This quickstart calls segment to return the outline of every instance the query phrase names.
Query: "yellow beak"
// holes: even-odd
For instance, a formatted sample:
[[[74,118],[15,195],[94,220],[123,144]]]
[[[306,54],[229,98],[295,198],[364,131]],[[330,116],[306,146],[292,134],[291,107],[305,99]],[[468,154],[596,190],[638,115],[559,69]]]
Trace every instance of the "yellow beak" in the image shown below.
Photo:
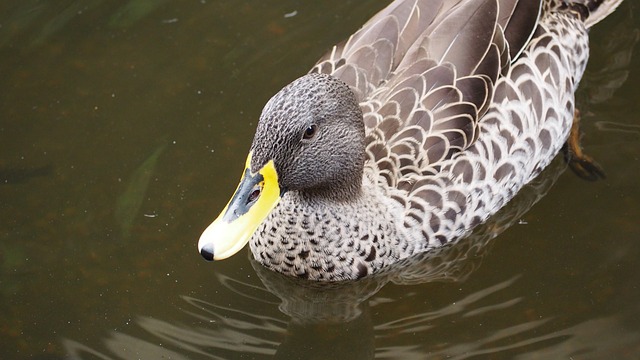
[[[239,251],[246,245],[257,228],[277,204],[282,196],[278,182],[278,176],[272,159],[255,174],[250,171],[251,152],[247,159],[243,176],[232,198],[217,219],[205,229],[199,240],[198,249],[204,258],[209,261],[226,259]]]

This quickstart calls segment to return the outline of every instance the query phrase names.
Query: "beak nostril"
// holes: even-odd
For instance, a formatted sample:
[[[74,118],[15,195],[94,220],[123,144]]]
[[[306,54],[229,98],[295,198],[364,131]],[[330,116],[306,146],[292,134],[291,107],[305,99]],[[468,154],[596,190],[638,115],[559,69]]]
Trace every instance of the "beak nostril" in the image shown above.
[[[248,198],[248,203],[252,203],[253,202],[259,197],[260,193],[260,189],[259,188],[255,188],[251,193]]]
[[[207,244],[203,246],[200,252],[204,259],[208,261],[213,261],[214,259],[214,251],[213,244]]]

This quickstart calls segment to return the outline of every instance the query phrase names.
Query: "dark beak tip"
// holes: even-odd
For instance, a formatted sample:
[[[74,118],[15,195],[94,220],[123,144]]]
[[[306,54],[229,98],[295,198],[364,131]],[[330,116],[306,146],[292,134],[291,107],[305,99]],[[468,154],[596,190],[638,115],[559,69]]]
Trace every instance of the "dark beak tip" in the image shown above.
[[[203,246],[200,252],[200,253],[205,260],[209,261],[213,261],[214,259],[214,253],[213,244],[207,244]]]

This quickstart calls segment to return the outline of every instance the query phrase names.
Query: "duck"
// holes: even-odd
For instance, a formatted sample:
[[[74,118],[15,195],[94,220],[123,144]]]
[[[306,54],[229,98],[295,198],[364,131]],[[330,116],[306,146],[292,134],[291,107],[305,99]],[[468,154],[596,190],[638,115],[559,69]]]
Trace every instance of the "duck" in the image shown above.
[[[371,276],[401,260],[455,243],[509,202],[523,186],[536,177],[562,149],[577,122],[575,94],[589,57],[588,30],[614,11],[623,0],[394,0],[345,41],[333,47],[312,69],[280,90],[266,104],[261,113],[239,185],[221,214],[202,232],[197,251],[208,261],[227,259],[249,245],[252,256],[262,266],[288,276],[323,282],[349,281]]]

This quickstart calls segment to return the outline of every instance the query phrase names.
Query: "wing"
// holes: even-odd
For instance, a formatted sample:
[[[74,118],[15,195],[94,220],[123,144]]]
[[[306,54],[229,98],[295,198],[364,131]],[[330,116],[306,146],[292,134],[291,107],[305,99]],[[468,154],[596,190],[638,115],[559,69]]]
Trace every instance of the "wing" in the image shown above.
[[[490,107],[480,123],[478,140],[465,151],[439,163],[439,171],[433,176],[416,176],[403,178],[392,192],[392,196],[404,209],[402,217],[406,229],[421,228],[421,236],[429,241],[428,247],[440,246],[462,235],[494,213],[513,197],[517,191],[545,168],[562,146],[573,121],[574,93],[588,57],[588,45],[586,32],[582,21],[572,15],[558,13],[543,19],[535,35],[519,59],[511,65],[506,76],[499,77],[494,89],[494,96]]]
[[[349,84],[360,101],[367,130],[367,152],[370,163],[387,186],[394,187],[407,176],[433,174],[439,170],[438,163],[469,147],[477,139],[478,123],[490,105],[497,78],[508,71],[512,60],[518,55],[529,40],[537,22],[541,8],[540,1],[524,0],[487,0],[475,1],[453,0],[398,0],[376,15],[346,41],[335,46],[311,71],[331,74]]]
[[[438,0],[421,1],[417,0],[399,0],[394,2],[373,17],[358,31],[347,40],[337,45],[318,62],[312,71],[330,74],[341,79],[351,86],[359,100],[363,101],[369,98],[371,93],[390,78],[409,48],[422,37],[425,29],[432,24],[447,3],[452,3],[452,1]]]

